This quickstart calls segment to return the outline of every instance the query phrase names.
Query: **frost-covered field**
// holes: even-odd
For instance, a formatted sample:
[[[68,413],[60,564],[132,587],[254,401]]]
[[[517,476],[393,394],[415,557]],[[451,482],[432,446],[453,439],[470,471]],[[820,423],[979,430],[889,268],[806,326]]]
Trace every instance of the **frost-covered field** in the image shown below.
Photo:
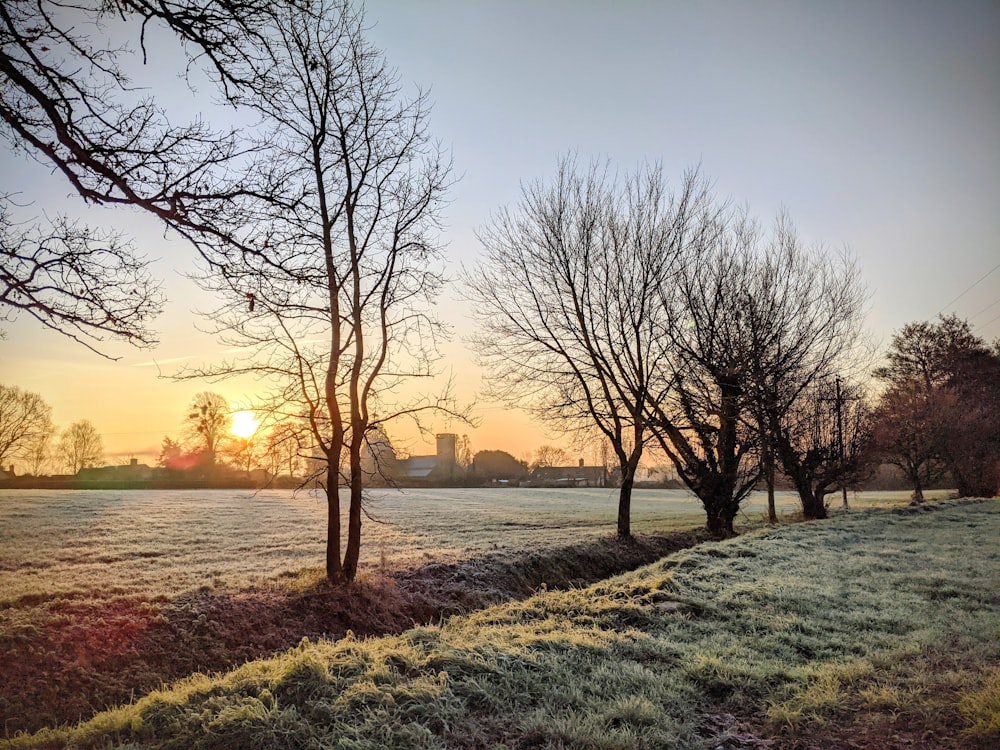
[[[1000,616],[998,552],[1000,505],[995,501],[956,501],[891,511],[862,511],[815,523],[786,525],[680,551],[640,569],[581,588],[551,591],[386,637],[306,640],[273,658],[248,662],[225,674],[197,674],[76,727],[11,738],[12,747],[209,747],[221,750],[340,747],[457,749],[514,747],[615,749],[654,748],[941,748],[945,750],[992,750],[1000,745]]]
[[[80,593],[171,595],[203,585],[231,583],[323,566],[326,505],[321,498],[307,492],[265,491],[254,494],[236,491],[18,491],[0,490],[0,603],[15,601],[23,596]],[[615,532],[616,489],[460,489],[374,490],[363,532],[362,572],[385,565],[392,568],[414,566],[429,561],[452,561],[499,549],[514,550],[571,543]],[[697,526],[704,522],[699,501],[684,491],[638,490],[633,495],[633,531],[643,533]],[[906,502],[906,493],[866,493],[850,499],[855,507]],[[738,524],[760,521],[765,509],[763,494],[751,497]],[[779,512],[794,512],[798,504],[792,493],[779,493]]]

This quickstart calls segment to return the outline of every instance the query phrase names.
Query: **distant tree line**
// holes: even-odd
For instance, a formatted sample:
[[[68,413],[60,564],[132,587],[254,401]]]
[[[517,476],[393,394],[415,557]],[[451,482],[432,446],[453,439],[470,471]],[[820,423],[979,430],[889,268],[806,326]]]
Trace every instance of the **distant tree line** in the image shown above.
[[[62,431],[57,430],[51,419],[51,408],[39,394],[23,390],[18,387],[0,384],[0,469],[9,469],[16,464],[21,466],[23,471],[34,476],[42,475],[52,466],[74,475],[82,469],[104,466],[103,440],[93,424],[88,419],[75,422]]]

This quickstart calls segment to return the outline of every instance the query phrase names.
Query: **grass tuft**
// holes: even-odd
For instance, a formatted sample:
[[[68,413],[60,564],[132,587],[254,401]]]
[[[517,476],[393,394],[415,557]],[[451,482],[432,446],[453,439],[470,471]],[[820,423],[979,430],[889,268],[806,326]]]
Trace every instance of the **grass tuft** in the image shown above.
[[[984,741],[992,741],[1000,746],[1000,669],[994,669],[988,677],[983,687],[964,696],[961,701],[960,708],[963,716],[968,723],[967,730],[968,734]]]

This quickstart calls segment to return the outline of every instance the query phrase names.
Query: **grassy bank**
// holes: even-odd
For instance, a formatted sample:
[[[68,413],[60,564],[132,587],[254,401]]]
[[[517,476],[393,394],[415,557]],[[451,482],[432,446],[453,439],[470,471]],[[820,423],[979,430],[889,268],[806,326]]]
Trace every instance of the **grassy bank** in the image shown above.
[[[769,747],[775,738],[781,746],[990,747],[999,741],[1000,575],[1000,503],[947,503],[933,512],[920,509],[856,512],[825,522],[783,527],[676,553],[640,570],[585,588],[551,592],[382,639],[305,642],[280,657],[248,664],[222,676],[196,676],[76,727],[15,739],[15,748],[52,745],[205,748],[410,747]]]
[[[558,589],[584,585],[643,565],[705,539],[703,530],[636,537],[628,542],[607,536],[567,546],[497,552],[452,563],[432,563],[415,568],[368,575],[350,588],[331,586],[317,569],[237,587],[214,585],[172,597],[86,594],[23,596],[11,603],[0,602],[0,722],[6,736],[24,730],[77,721],[195,672],[221,671],[289,649],[305,638],[339,638],[350,630],[361,637],[401,632],[417,623],[437,622],[447,616],[529,596],[541,586]]]

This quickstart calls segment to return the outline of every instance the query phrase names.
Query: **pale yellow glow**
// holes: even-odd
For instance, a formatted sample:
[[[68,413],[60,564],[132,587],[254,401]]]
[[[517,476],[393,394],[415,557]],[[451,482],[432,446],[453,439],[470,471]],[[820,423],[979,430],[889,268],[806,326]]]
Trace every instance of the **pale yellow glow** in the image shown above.
[[[253,411],[245,410],[233,413],[233,420],[231,430],[232,434],[244,439],[250,438],[257,430],[260,424]]]

